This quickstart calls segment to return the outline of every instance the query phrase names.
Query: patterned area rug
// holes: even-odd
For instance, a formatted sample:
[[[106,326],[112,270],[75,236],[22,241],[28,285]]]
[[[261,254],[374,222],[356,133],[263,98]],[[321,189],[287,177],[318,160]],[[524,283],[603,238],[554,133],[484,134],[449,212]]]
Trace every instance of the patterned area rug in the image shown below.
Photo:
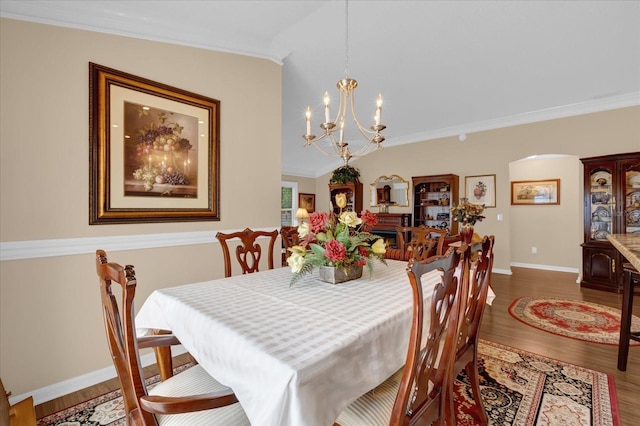
[[[501,426],[544,425],[572,425],[620,426],[613,378],[605,374],[487,341],[481,341],[479,347],[480,362],[479,367],[482,397],[491,425]],[[38,420],[38,426],[83,426],[124,425],[122,398],[119,391],[114,391]],[[477,425],[472,394],[466,375],[462,374],[456,379],[455,388],[458,425],[466,426]],[[148,381],[156,382],[160,379],[156,376]]]
[[[594,425],[592,426],[620,425],[614,379],[610,375],[537,355],[532,353],[481,340],[479,347],[479,367],[481,394],[490,425],[539,426],[556,425],[573,426]],[[455,399],[457,422],[458,426],[478,425],[476,410],[468,380],[464,374],[459,374],[455,384]]]
[[[544,298],[523,297],[515,300],[509,308],[509,312],[513,317],[526,324],[539,329],[555,334],[589,342],[613,345],[619,345],[619,337],[621,310],[585,301]],[[631,331],[640,331],[640,318],[632,316]],[[640,343],[631,341],[631,345],[636,346]]]

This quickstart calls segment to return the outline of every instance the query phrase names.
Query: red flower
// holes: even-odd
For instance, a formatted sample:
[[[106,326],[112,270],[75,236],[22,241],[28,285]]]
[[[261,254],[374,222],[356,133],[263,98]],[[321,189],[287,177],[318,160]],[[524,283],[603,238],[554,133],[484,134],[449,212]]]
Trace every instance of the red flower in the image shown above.
[[[310,228],[311,232],[315,234],[321,232],[325,228],[326,224],[330,217],[329,213],[323,212],[315,212],[310,215],[309,220]]]
[[[366,229],[372,229],[378,222],[378,220],[377,215],[367,210],[366,210],[361,213],[361,218],[363,223],[363,227]]]
[[[330,240],[325,243],[325,247],[324,256],[328,259],[333,262],[338,262],[344,260],[346,257],[346,247],[340,242],[336,240]]]
[[[354,265],[357,266],[365,266],[367,262],[366,263],[366,259],[362,258],[354,262]]]
[[[359,246],[358,249],[359,253],[362,257],[366,258],[368,257],[368,253],[367,248],[363,246]]]

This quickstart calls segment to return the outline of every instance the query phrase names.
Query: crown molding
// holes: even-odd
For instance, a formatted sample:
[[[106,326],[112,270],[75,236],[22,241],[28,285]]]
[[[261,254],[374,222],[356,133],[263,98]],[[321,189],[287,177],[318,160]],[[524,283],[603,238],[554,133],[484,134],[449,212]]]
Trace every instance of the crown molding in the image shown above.
[[[276,43],[265,46],[266,41],[258,40],[244,40],[221,36],[215,29],[197,34],[189,33],[178,27],[164,26],[159,26],[135,16],[121,14],[112,19],[104,14],[94,14],[91,9],[76,8],[75,2],[17,1],[3,1],[0,17],[5,18],[69,28],[173,44],[235,54],[269,60],[281,66],[285,58],[291,53],[290,49]],[[262,43],[261,47],[255,48]]]

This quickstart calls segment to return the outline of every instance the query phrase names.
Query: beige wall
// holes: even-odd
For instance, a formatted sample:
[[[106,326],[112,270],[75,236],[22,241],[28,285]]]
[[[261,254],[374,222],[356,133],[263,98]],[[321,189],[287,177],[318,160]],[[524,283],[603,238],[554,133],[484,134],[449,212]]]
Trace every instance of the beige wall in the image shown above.
[[[494,268],[508,272],[512,263],[517,263],[574,269],[581,269],[582,216],[582,166],[577,158],[609,154],[640,151],[640,106],[620,109],[492,130],[469,134],[463,143],[457,137],[443,138],[379,150],[351,163],[361,171],[361,180],[364,185],[364,207],[369,206],[369,186],[378,176],[396,174],[409,181],[412,176],[452,173],[460,176],[460,192],[464,193],[464,176],[496,174],[497,207],[486,209],[486,219],[475,226],[477,233],[495,235],[496,240]],[[560,206],[510,207],[510,180],[561,177],[562,197]],[[542,154],[562,154],[574,156],[565,160],[540,160],[525,168],[511,163],[529,156]],[[326,174],[316,180],[316,206],[329,205],[327,185],[331,174]],[[390,212],[412,212],[412,208],[391,208]],[[538,246],[538,254],[533,257],[530,253],[531,246]],[[563,237],[547,241],[544,237],[557,236],[559,232]],[[497,213],[503,213],[503,222],[497,221]],[[539,232],[534,232],[529,228],[533,225]],[[374,213],[378,209],[369,207]]]
[[[306,193],[315,194],[316,186],[316,179],[287,175],[282,175],[282,180],[287,181],[298,182],[298,193]]]
[[[1,165],[0,239],[4,243],[93,238],[211,231],[212,239],[216,230],[279,227],[280,183],[280,128],[272,124],[281,122],[281,67],[271,61],[193,48],[11,20],[1,19],[0,24],[0,66],[1,120],[0,133]],[[89,185],[88,62],[93,62],[216,99],[221,100],[221,122],[220,221],[212,222],[114,225],[88,225]],[[0,270],[0,375],[6,388],[17,395],[111,366],[101,317],[93,251],[99,246],[90,244],[85,254],[3,261]],[[142,302],[153,289],[188,282],[200,281],[223,276],[222,260],[218,243],[110,252],[111,261],[135,264],[139,282],[138,300]]]

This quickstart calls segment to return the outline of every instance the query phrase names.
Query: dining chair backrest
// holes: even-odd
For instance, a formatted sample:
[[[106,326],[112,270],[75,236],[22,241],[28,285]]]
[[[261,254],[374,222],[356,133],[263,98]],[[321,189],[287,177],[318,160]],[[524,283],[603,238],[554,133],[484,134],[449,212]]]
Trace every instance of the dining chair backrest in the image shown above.
[[[127,426],[154,426],[160,424],[197,424],[228,424],[229,418],[241,424],[248,424],[248,420],[231,389],[222,385],[206,373],[199,364],[179,374],[170,377],[156,385],[151,394],[147,391],[139,354],[139,348],[149,348],[166,347],[181,343],[171,334],[160,334],[137,337],[134,314],[134,300],[137,282],[134,267],[130,265],[123,267],[116,263],[108,263],[106,251],[96,250],[96,270],[99,278],[102,309],[108,345],[121,387]],[[167,415],[173,419],[167,420]]]
[[[230,277],[232,274],[232,263],[228,241],[235,238],[240,239],[240,244],[236,246],[235,252],[235,256],[243,274],[251,273],[259,271],[259,265],[262,255],[262,246],[256,241],[262,237],[268,237],[269,241],[268,250],[266,254],[267,258],[268,269],[274,269],[274,251],[275,245],[278,235],[278,230],[268,231],[255,231],[245,227],[243,231],[228,233],[217,232],[216,237],[221,245],[224,259],[225,277]]]
[[[446,252],[445,243],[445,238],[449,233],[448,228],[432,228],[421,225],[417,227],[397,227],[396,229],[398,244],[398,248],[402,251],[406,251],[408,256],[422,262],[432,256],[442,255]],[[409,241],[406,241],[407,234],[411,235]]]
[[[488,418],[481,399],[480,392],[478,369],[478,347],[479,331],[486,304],[493,263],[493,257],[494,236],[484,236],[478,250],[469,250],[470,262],[472,262],[469,270],[468,291],[461,296],[467,295],[467,300],[463,303],[464,309],[461,313],[461,317],[459,325],[459,335],[453,372],[455,376],[464,369],[470,382],[474,399],[476,405],[480,423],[484,425],[488,424]]]
[[[453,365],[461,298],[459,296],[462,291],[461,280],[464,274],[464,265],[457,250],[449,250],[446,256],[438,256],[431,258],[440,262],[444,272],[440,283],[434,286],[432,298],[425,311],[423,297],[422,276],[433,269],[432,261],[422,262],[412,258],[407,265],[407,272],[413,295],[413,317],[408,350],[402,377],[391,415],[390,425],[425,424],[450,424],[453,413],[453,399],[447,388],[453,381]],[[425,315],[429,316],[429,330],[423,340],[423,326]]]
[[[412,320],[407,353],[404,367],[391,376],[387,380],[345,407],[333,426],[431,425],[453,424],[455,420],[452,395],[448,390],[453,380],[453,365],[458,332],[457,325],[460,318],[461,300],[460,295],[466,288],[462,278],[468,276],[469,262],[465,250],[450,248],[444,255],[431,257],[422,262],[410,258],[406,269],[412,292]],[[439,270],[439,281],[429,287],[423,287],[423,275]],[[432,292],[430,301],[425,304],[424,292]],[[433,283],[433,275],[428,275],[427,281]],[[428,330],[423,334],[425,323]]]
[[[287,265],[286,264],[286,260],[290,255],[291,253],[288,249],[296,245],[298,245],[299,241],[298,231],[298,227],[292,226],[284,226],[280,228],[280,233],[282,242],[282,246],[284,250],[283,261],[283,266]]]
[[[149,425],[157,424],[153,415],[142,410],[139,405],[139,398],[146,394],[146,386],[143,379],[142,367],[139,358],[133,314],[133,304],[136,286],[135,270],[130,264],[124,267],[118,264],[108,262],[107,254],[99,249],[96,253],[96,269],[99,279],[103,314],[108,344],[112,358],[121,386],[126,419]],[[120,288],[119,294],[114,292],[113,283]]]

